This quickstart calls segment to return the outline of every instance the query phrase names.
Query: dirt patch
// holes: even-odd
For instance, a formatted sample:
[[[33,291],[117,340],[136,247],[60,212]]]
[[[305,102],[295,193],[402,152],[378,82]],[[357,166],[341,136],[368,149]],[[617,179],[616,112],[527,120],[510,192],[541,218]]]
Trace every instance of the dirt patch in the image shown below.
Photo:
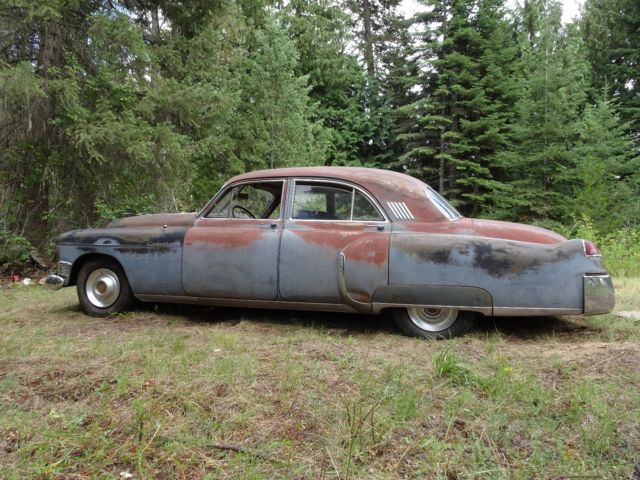
[[[90,395],[104,383],[112,381],[113,376],[107,369],[96,366],[83,368],[70,366],[61,366],[53,368],[42,363],[38,366],[31,362],[2,362],[0,366],[0,378],[15,376],[16,380],[16,386],[4,400],[8,402],[17,404],[27,408],[35,408],[44,403],[75,402],[83,400]]]
[[[535,346],[534,350],[538,351],[546,357],[551,357],[556,356],[568,362],[572,362],[583,363],[587,361],[595,366],[613,360],[622,360],[626,364],[625,358],[640,360],[640,345],[633,342],[624,342],[616,343],[597,341],[585,341],[577,343],[554,343],[546,345]],[[621,363],[617,362],[615,366],[620,367]]]
[[[127,315],[105,318],[94,318],[87,316],[82,316],[79,321],[71,325],[67,324],[54,332],[54,335],[61,336],[82,336],[88,338],[92,338],[106,336],[123,335],[138,330],[143,330],[152,327],[157,327],[165,324],[155,316],[135,314],[136,315]]]
[[[546,337],[556,342],[580,342],[585,339],[591,338],[595,335],[600,334],[602,330],[586,322],[583,316],[564,316],[562,317],[479,317],[474,330],[481,333],[496,332],[507,336],[510,343],[517,342],[538,342]]]

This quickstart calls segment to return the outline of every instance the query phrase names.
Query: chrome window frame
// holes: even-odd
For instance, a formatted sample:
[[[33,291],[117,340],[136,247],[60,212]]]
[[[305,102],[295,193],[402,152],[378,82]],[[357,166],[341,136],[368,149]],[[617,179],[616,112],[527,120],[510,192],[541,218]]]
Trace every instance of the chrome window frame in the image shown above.
[[[290,177],[290,187],[288,192],[286,221],[305,222],[325,222],[369,224],[386,224],[390,223],[390,219],[375,197],[363,188],[356,184],[342,180],[336,180],[329,178],[305,177]],[[293,206],[297,182],[321,183],[338,185],[352,189],[351,219],[345,220],[311,219],[303,219],[293,218]],[[381,220],[353,220],[353,206],[356,190],[364,196],[374,207],[379,213]]]

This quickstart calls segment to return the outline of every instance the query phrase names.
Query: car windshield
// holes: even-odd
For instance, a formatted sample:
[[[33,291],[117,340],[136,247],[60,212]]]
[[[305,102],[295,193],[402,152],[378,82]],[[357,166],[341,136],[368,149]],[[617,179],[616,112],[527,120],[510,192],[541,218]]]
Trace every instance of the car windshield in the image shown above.
[[[426,193],[428,198],[434,206],[436,206],[441,213],[449,220],[457,220],[463,216],[443,197],[437,192],[430,187],[428,185],[426,188]]]

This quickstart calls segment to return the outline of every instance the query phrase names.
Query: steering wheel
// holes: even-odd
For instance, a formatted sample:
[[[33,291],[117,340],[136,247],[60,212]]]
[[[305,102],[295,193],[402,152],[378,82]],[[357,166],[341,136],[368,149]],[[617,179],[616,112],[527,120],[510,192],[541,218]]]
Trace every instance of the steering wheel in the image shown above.
[[[232,209],[232,216],[235,218],[242,218],[237,216],[236,214],[236,210],[238,210],[242,213],[246,215],[251,219],[255,219],[255,216],[246,208],[240,205],[234,205]]]

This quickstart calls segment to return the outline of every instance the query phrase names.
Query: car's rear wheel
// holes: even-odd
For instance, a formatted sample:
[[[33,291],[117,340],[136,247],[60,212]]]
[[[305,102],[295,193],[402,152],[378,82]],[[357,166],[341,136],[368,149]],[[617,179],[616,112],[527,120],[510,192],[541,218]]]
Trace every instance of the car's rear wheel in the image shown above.
[[[125,274],[122,268],[115,260],[107,259],[89,260],[82,266],[78,274],[77,287],[77,292],[80,304],[86,313],[93,316],[104,317],[131,309],[134,303],[134,298]]]
[[[455,309],[412,307],[396,309],[393,312],[396,323],[400,329],[408,335],[432,339],[445,339],[463,335],[468,332],[472,325],[474,313]]]

